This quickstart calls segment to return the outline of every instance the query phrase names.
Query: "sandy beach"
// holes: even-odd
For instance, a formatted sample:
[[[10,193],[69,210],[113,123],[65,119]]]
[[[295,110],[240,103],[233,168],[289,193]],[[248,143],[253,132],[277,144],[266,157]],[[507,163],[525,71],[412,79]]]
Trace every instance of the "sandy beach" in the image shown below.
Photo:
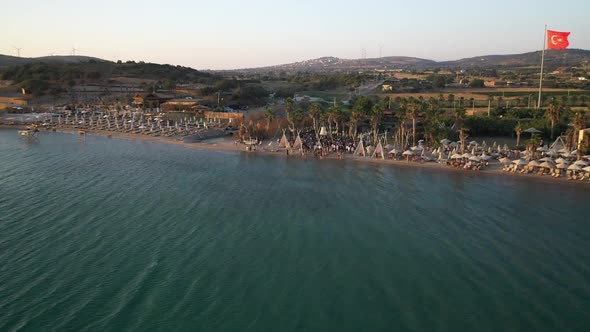
[[[247,151],[245,146],[241,144],[236,144],[234,139],[230,137],[213,139],[203,142],[194,142],[190,143],[184,142],[175,138],[165,137],[158,137],[113,131],[85,129],[85,135],[90,135],[108,137],[116,139],[122,139],[171,144],[187,148],[218,151],[222,151],[288,158],[302,158],[300,154],[294,153],[287,155],[286,150],[281,150],[273,152],[265,149],[269,142],[276,142],[273,140],[266,140],[260,145],[256,151]],[[502,164],[495,160],[491,161],[484,169],[477,171],[450,167],[445,164],[434,162],[416,162],[404,160],[382,159],[356,156],[352,154],[343,154],[343,161],[359,162],[386,165],[397,167],[426,169],[439,172],[448,172],[478,174],[487,174],[497,176],[508,176],[523,179],[565,185],[590,185],[590,181],[572,181],[565,178],[557,178],[549,176],[543,176],[532,174],[522,174],[502,171]],[[78,135],[78,129],[70,128],[56,128],[56,132]],[[334,154],[330,154],[322,159],[338,161],[338,157]],[[0,125],[0,128],[20,129],[24,127]],[[316,159],[313,155],[309,155],[306,158]],[[47,133],[51,131],[41,130],[41,133]]]

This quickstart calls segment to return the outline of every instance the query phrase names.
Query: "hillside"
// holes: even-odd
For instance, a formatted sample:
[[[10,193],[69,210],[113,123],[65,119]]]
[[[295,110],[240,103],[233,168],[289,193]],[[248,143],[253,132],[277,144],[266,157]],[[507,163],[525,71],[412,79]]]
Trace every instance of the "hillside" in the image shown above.
[[[445,62],[439,62],[437,66],[446,67],[464,68],[475,67],[516,67],[539,66],[541,59],[541,51],[537,51],[519,54],[503,55],[493,55],[481,56]],[[550,50],[546,50],[545,55],[545,64],[550,67],[563,67],[584,66],[588,65],[590,58],[590,50],[568,49],[563,51]]]
[[[333,57],[325,57],[309,60],[288,64],[256,68],[243,69],[238,71],[288,71],[331,72],[349,72],[356,71],[379,70],[407,68],[431,66],[437,63],[435,61],[411,57],[397,56],[363,59],[344,59]]]
[[[362,59],[342,59],[334,57],[326,57],[282,65],[235,70],[239,72],[276,72],[280,71],[293,72],[347,72],[404,69],[422,69],[453,68],[457,69],[479,67],[519,67],[540,66],[541,51],[536,51],[520,54],[498,55],[488,55],[449,61],[438,62],[431,60],[412,57],[395,56],[378,58]],[[590,50],[568,49],[561,51],[547,50],[545,56],[545,63],[548,68],[561,67],[587,66],[590,62]]]
[[[0,54],[0,69],[12,66],[18,65],[22,65],[36,62],[64,64],[65,63],[74,63],[87,62],[91,60],[98,61],[105,61],[98,58],[86,56],[49,56],[33,58],[16,57],[7,55]]]
[[[178,83],[212,83],[220,78],[210,73],[203,72],[187,67],[129,61],[124,63],[120,62],[116,63],[99,59],[84,57],[57,57],[26,59],[2,56],[4,63],[16,62],[16,65],[6,65],[0,68],[0,79],[10,81],[16,86],[26,88],[38,94],[52,88],[62,88],[67,85],[71,86],[77,84],[91,83],[98,84],[112,83],[123,78],[158,81],[168,88]]]

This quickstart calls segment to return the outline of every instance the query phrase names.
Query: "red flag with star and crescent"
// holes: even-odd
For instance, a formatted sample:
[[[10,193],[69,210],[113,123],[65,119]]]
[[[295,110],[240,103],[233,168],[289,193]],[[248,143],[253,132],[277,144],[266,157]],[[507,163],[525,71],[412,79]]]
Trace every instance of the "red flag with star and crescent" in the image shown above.
[[[562,50],[566,49],[569,45],[568,37],[570,34],[570,32],[561,32],[559,31],[547,30],[547,48],[549,49],[558,50]]]

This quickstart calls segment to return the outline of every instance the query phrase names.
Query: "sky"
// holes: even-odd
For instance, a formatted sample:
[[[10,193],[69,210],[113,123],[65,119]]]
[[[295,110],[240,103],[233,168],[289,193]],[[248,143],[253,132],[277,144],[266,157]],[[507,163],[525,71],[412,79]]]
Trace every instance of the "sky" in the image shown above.
[[[361,58],[364,50],[368,58],[383,56],[410,56],[435,60],[452,60],[480,55],[520,53],[539,50],[543,47],[544,24],[557,31],[570,31],[570,48],[590,49],[590,1],[586,0],[487,0],[417,0],[409,1],[387,0],[339,1],[325,0],[217,0],[169,1],[101,0],[28,0],[24,1],[6,1],[2,5],[3,18],[0,30],[0,54],[16,55],[18,46],[23,57],[71,54],[74,47],[77,54],[99,57],[108,60],[133,60],[186,66],[198,69],[231,69],[283,64],[326,56],[345,58]]]

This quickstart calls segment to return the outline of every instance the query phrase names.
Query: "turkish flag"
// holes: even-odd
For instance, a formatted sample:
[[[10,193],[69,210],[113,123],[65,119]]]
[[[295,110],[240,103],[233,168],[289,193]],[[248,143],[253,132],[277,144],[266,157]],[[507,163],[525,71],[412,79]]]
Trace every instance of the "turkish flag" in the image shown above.
[[[562,32],[550,30],[547,30],[547,48],[550,49],[557,50],[561,50],[566,49],[569,45],[568,37],[570,34],[570,32]]]

